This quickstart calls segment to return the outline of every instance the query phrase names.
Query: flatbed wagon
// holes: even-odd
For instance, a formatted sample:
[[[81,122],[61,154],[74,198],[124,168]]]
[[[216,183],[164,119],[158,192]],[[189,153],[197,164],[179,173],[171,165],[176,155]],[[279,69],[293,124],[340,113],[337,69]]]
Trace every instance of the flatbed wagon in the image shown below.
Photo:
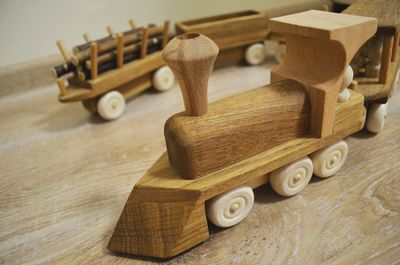
[[[161,57],[161,51],[169,39],[169,24],[167,20],[162,27],[145,27],[141,29],[135,29],[127,33],[121,33],[95,41],[89,40],[87,44],[77,46],[73,49],[74,55],[69,53],[59,41],[58,45],[65,60],[65,63],[57,75],[57,68],[52,68],[60,91],[59,102],[70,102],[81,101],[84,107],[92,113],[98,113],[103,119],[110,120],[118,118],[124,112],[126,100],[151,87],[155,87],[159,91],[165,91],[172,87],[175,80],[171,71],[165,64]],[[64,79],[61,75],[64,74],[63,69],[67,69],[74,74],[67,78],[67,86]]]
[[[388,100],[394,93],[399,84],[399,78],[400,56],[398,50],[400,43],[400,1],[390,1],[365,0],[355,2],[342,12],[346,14],[375,17],[378,21],[378,29],[375,35],[366,43],[361,47],[351,64],[357,83],[355,90],[363,94],[366,99],[366,103],[368,108],[368,116],[366,124],[366,128],[373,133],[378,133],[383,129],[387,112]]]

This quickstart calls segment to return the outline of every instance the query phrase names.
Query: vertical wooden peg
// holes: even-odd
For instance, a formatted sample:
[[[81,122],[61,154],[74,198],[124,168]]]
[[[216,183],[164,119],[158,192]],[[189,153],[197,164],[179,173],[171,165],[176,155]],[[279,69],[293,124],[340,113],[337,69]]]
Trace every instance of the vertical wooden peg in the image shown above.
[[[93,79],[97,78],[98,74],[98,50],[97,43],[93,42],[90,46],[90,53],[91,71],[91,79]]]
[[[397,32],[394,39],[392,51],[391,62],[395,62],[397,57],[398,48],[400,39],[400,33],[398,32]]]
[[[161,48],[163,49],[166,45],[168,43],[169,37],[169,31],[170,21],[168,20],[167,19],[164,23],[163,35],[162,44]]]
[[[148,30],[147,26],[143,28],[142,35],[140,57],[142,58],[146,57],[147,53],[148,37]]]
[[[133,31],[136,27],[136,25],[134,19],[131,19],[128,21],[131,28]]]
[[[64,79],[60,78],[58,78],[56,82],[59,88],[60,92],[61,95],[64,96],[67,94],[67,88],[66,90]]]
[[[123,59],[124,53],[123,54],[124,44],[124,35],[120,33],[118,34],[117,35],[117,66],[118,68],[122,67],[123,63]]]
[[[179,36],[170,41],[163,50],[162,57],[173,72],[180,85],[186,112],[190,116],[200,116],[207,113],[207,95],[208,79],[214,63],[219,51],[218,47],[212,40],[205,36],[197,33],[189,33]]]
[[[70,60],[71,56],[70,54],[65,47],[63,40],[62,41],[61,39],[56,42],[58,49],[59,47],[60,53],[61,53],[63,57],[65,62],[68,63]]]
[[[83,34],[83,36],[84,40],[88,43],[92,42],[92,39],[89,33],[87,33],[87,32]]]
[[[113,29],[111,25],[108,25],[106,29],[109,34],[114,38],[115,38],[116,34],[115,36],[115,31]]]
[[[384,84],[386,83],[387,79],[387,74],[391,57],[391,54],[393,45],[394,37],[392,36],[384,36],[382,53],[381,62],[381,66],[379,78],[379,83]]]

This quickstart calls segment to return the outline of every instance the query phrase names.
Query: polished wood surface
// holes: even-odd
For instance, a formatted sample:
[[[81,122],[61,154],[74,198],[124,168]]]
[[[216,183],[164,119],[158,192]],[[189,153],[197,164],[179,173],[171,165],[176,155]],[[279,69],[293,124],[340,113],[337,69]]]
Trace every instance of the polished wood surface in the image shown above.
[[[100,264],[155,264],[162,261],[114,253],[107,250],[106,246],[121,212],[133,186],[165,150],[163,126],[167,117],[184,109],[179,88],[160,94],[149,91],[127,103],[126,113],[117,121],[106,122],[83,111],[79,103],[61,104],[56,100],[57,90],[56,84],[0,97],[0,178],[1,182],[0,263],[18,264],[24,263],[69,264],[73,263]],[[376,136],[363,132],[347,138],[350,150],[349,157],[342,170],[333,177],[325,180],[314,179],[302,193],[291,198],[284,198],[275,194],[268,185],[262,186],[255,191],[255,205],[249,216],[241,224],[229,229],[220,229],[210,226],[210,240],[162,264],[295,264],[307,262],[307,264],[394,264],[400,259],[400,203],[399,198],[400,186],[398,169],[400,165],[400,97],[398,93],[389,103],[389,113],[385,130]],[[216,70],[211,76],[209,88],[210,101],[263,85],[268,81],[270,65],[265,65],[254,67],[232,67]]]

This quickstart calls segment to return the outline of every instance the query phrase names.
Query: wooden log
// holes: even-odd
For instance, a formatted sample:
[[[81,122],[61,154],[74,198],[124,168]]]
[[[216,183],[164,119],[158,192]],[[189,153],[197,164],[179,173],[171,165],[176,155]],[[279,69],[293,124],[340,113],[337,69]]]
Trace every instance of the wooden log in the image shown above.
[[[72,48],[72,52],[73,54],[77,54],[82,51],[90,49],[90,43],[83,43],[85,44],[78,45]],[[95,42],[99,45],[106,42],[112,41],[114,39],[110,36],[106,36],[106,37],[95,40],[90,41],[93,42]],[[123,32],[123,33],[125,37],[129,35],[134,35],[141,32],[141,28],[137,28],[133,30],[128,30]],[[153,24],[149,24],[148,27],[151,28],[156,28],[156,26]],[[161,33],[161,27],[157,27]]]
[[[131,58],[130,53],[134,53],[139,51],[141,46],[141,45],[140,41],[139,43],[135,43],[125,47],[123,49],[124,58],[123,59],[125,63],[129,61],[129,58]],[[148,54],[150,51],[153,52],[156,50],[161,49],[160,45],[161,41],[161,37],[154,37],[156,38],[151,38],[148,43]],[[98,64],[100,65],[112,60],[116,59],[116,54],[115,50],[110,52],[106,53],[98,57]],[[86,60],[84,64],[89,70],[91,66],[90,60]],[[136,59],[140,57],[138,52]]]
[[[93,79],[91,75],[91,68],[92,62],[88,61],[83,65],[80,65],[80,66],[77,71],[78,76],[79,80],[83,81]],[[114,58],[110,60],[98,65],[97,67],[97,71],[98,75],[102,74],[106,72],[114,69],[117,68],[117,63],[115,59],[115,52],[114,54]],[[138,49],[136,52],[125,54],[123,60],[125,65],[130,62],[134,60],[140,59],[140,52]],[[153,45],[148,48],[148,54],[150,54],[160,50],[161,46],[160,42],[156,43],[158,44]],[[99,56],[98,59],[100,58]]]
[[[100,55],[111,51],[117,47],[117,40],[115,39],[110,38],[110,39],[103,41],[100,43],[96,42],[98,45],[98,54]],[[71,61],[76,65],[78,65],[87,60],[90,56],[90,50],[85,49],[71,56]],[[142,38],[142,28],[140,28],[133,34],[128,34],[124,35],[125,41],[125,45],[130,45],[130,44],[139,42]],[[163,27],[153,27],[148,29],[148,35],[149,37],[153,37],[159,35],[161,35],[163,31]]]
[[[97,78],[98,72],[98,60],[97,62],[98,54],[98,50],[97,43],[91,43],[91,50],[90,48],[91,55],[90,57],[92,66],[91,71],[91,78],[93,79]]]
[[[140,57],[143,58],[147,55],[147,46],[148,42],[149,32],[147,27],[144,27],[142,32],[141,47]]]
[[[71,73],[75,71],[76,69],[75,65],[74,65],[71,63],[65,63],[51,68],[51,72],[54,78],[58,78],[69,73]]]

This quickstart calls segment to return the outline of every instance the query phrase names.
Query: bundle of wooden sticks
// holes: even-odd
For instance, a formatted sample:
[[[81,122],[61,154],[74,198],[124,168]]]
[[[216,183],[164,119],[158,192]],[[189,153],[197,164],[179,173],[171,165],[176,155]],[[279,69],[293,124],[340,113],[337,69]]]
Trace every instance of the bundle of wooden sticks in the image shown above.
[[[73,47],[72,54],[68,52],[64,45],[62,40],[57,41],[57,45],[64,59],[65,63],[51,68],[53,76],[57,79],[68,74],[74,74],[79,80],[84,81],[95,79],[98,75],[110,70],[122,67],[126,63],[146,57],[146,55],[162,49],[169,40],[169,21],[165,21],[163,26],[157,26],[153,24],[143,27],[135,27],[133,20],[130,20],[131,30],[119,33],[115,33],[111,27],[107,27],[107,30],[110,35],[100,39],[92,40],[86,32],[84,36],[86,43]]]

